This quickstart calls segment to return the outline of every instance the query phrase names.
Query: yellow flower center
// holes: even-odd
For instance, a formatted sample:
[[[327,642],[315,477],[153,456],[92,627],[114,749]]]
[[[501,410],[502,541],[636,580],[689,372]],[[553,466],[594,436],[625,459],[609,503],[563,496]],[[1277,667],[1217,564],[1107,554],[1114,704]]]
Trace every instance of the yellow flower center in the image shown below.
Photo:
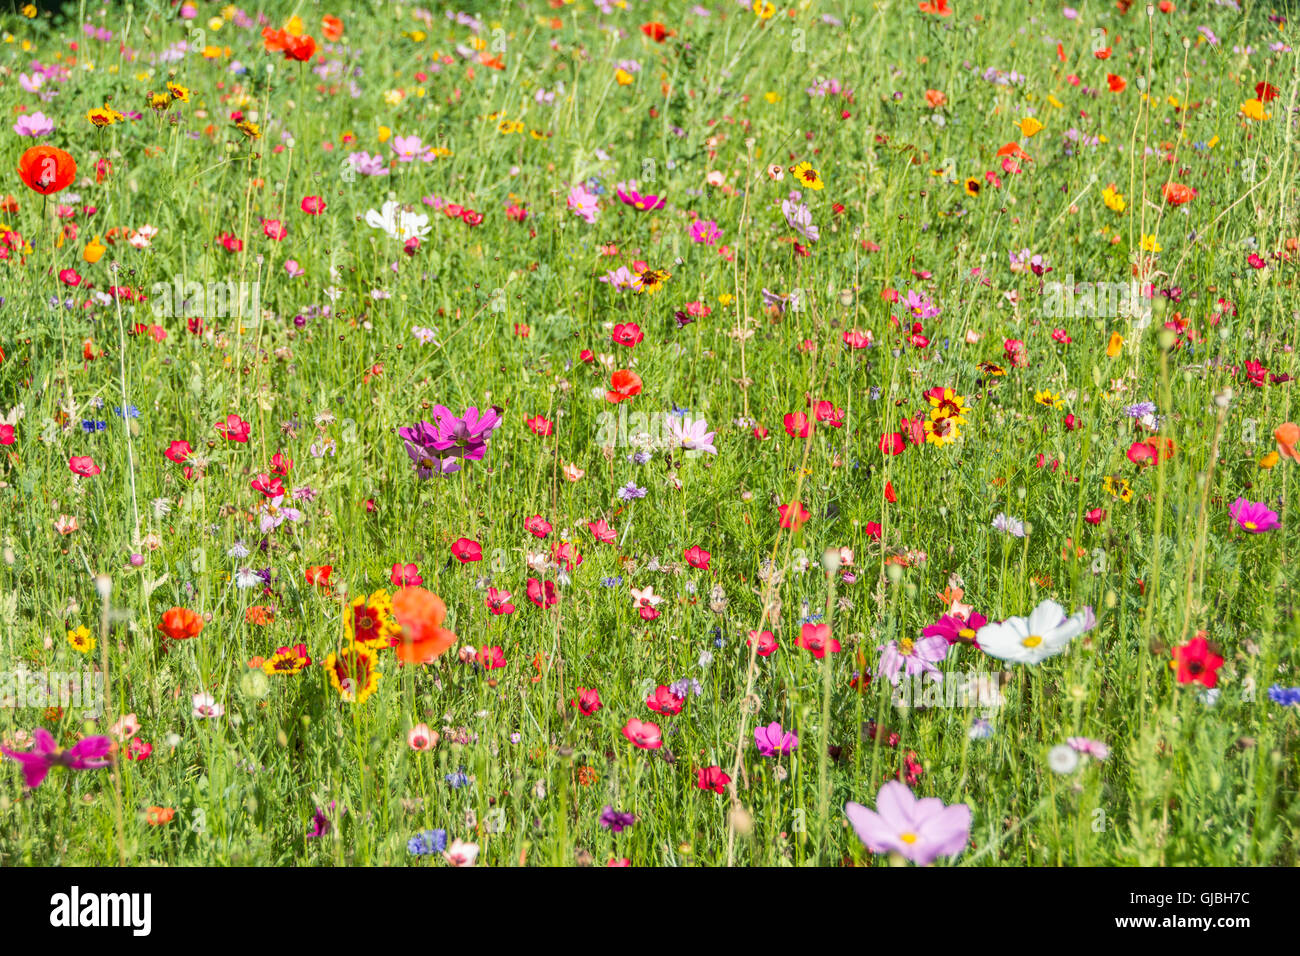
[[[1254,530],[1257,528],[1257,524],[1253,521],[1246,521],[1243,526],[1248,530]]]
[[[1042,642],[1043,638],[1038,635],[1030,635],[1022,640],[1022,646],[1029,648],[1033,648],[1039,646]]]
[[[959,631],[959,637],[970,639],[975,637],[976,632],[970,628],[964,628]]]
[[[918,838],[916,834],[911,832],[900,834],[900,840],[905,843],[910,845],[915,843]]]
[[[899,641],[899,651],[904,656],[911,656],[913,652],[914,642],[911,638],[904,638]]]

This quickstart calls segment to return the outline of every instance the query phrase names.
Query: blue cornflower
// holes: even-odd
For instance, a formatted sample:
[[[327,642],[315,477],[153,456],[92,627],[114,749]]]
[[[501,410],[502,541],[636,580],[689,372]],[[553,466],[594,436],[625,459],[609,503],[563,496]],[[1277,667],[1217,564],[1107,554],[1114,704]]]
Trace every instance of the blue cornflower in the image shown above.
[[[630,501],[643,498],[647,495],[647,488],[637,487],[634,482],[629,482],[628,484],[619,489],[617,493],[619,498],[624,501]]]
[[[417,856],[431,855],[445,851],[447,839],[447,832],[442,829],[434,829],[420,832],[407,841],[408,852]]]
[[[454,789],[458,789],[467,785],[469,781],[468,775],[462,770],[445,775],[445,781]]]
[[[1269,688],[1268,693],[1270,700],[1282,706],[1300,707],[1300,687],[1285,688],[1278,684],[1274,684]]]
[[[622,576],[617,576],[613,577],[606,577],[602,579],[600,583],[607,588],[618,587],[622,582]]]
[[[88,434],[106,430],[107,426],[106,422],[101,420],[83,420],[81,424],[83,431]]]
[[[133,405],[126,405],[125,412],[121,406],[114,406],[114,414],[123,418],[138,418],[140,413],[138,407]]]
[[[1156,404],[1151,401],[1143,401],[1125,407],[1124,412],[1126,416],[1134,419],[1140,419],[1148,415],[1154,414],[1157,408]]]

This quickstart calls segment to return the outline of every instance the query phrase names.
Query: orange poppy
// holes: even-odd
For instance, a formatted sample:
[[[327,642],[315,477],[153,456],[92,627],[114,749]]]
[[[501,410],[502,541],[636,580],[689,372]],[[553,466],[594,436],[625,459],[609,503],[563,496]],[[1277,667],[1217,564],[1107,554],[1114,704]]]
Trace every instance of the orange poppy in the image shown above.
[[[327,15],[322,18],[322,24],[321,31],[324,38],[331,42],[336,42],[341,39],[344,31],[344,26],[342,21],[338,17],[331,15]]]
[[[1127,84],[1126,80],[1122,77],[1114,74],[1108,73],[1106,78],[1110,91],[1116,93],[1122,92],[1126,88]]]
[[[430,663],[445,651],[457,640],[455,633],[440,626],[447,615],[445,604],[438,596],[423,588],[408,586],[398,590],[391,599],[392,616],[402,625],[402,634],[394,648],[398,660],[408,664]]]
[[[619,403],[633,397],[642,391],[643,384],[640,376],[629,370],[616,370],[611,377],[611,390],[606,393],[606,399],[612,403]]]
[[[945,17],[950,16],[953,12],[948,5],[948,0],[934,0],[934,2],[924,2],[919,4],[919,11],[923,13],[932,14]]]
[[[327,565],[325,566],[311,566],[306,569],[305,576],[308,584],[324,587],[328,587],[330,574],[332,573],[332,566]]]
[[[194,611],[180,607],[173,607],[163,614],[158,628],[169,638],[176,640],[181,640],[195,637],[201,632],[205,625],[203,618]]]
[[[1293,461],[1300,462],[1300,455],[1295,446],[1300,440],[1300,426],[1291,422],[1286,422],[1275,430],[1274,435],[1277,445],[1278,454]]]
[[[1170,182],[1164,185],[1162,192],[1166,202],[1175,206],[1184,204],[1195,198],[1198,194],[1194,188],[1182,184]]]
[[[315,53],[316,47],[314,39],[309,35],[295,36],[282,29],[276,31],[267,26],[262,33],[265,48],[267,52],[282,52],[286,59],[292,59],[301,62],[309,61]]]
[[[174,808],[157,806],[151,806],[146,809],[146,819],[149,825],[154,826],[163,825],[169,822],[174,818],[175,812]]]
[[[23,153],[18,166],[18,171],[23,182],[34,191],[46,195],[58,192],[68,187],[75,178],[77,169],[75,161],[69,153],[56,147],[43,145],[30,148]]]
[[[1027,161],[1032,161],[1030,156],[1016,143],[1012,142],[1005,145],[998,150],[996,154],[997,157],[1010,156]]]

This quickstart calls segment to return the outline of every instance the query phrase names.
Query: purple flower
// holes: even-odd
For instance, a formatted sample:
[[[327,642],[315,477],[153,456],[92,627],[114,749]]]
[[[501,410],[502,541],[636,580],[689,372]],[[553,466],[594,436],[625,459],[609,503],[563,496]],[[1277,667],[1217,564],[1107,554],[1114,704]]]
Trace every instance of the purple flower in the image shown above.
[[[633,825],[636,819],[635,814],[614,810],[612,806],[606,805],[603,809],[598,821],[603,828],[610,829],[615,833],[619,833]]]
[[[41,137],[52,133],[54,129],[54,122],[39,111],[31,114],[21,114],[13,127],[15,133],[20,136]]]
[[[907,677],[926,672],[942,677],[934,663],[946,658],[949,645],[947,639],[941,636],[927,636],[917,640],[906,638],[877,648],[883,651],[879,666],[879,672],[887,677],[895,687],[899,685],[899,672],[904,670]]]
[[[110,751],[112,740],[106,736],[91,736],[78,741],[72,748],[65,750],[58,747],[52,735],[43,728],[36,728],[33,732],[35,746],[30,752],[11,751],[0,746],[0,750],[6,757],[21,763],[26,786],[31,790],[39,787],[53,766],[62,766],[75,770],[96,769],[108,766],[111,761],[102,756]]]
[[[652,211],[663,207],[667,200],[656,195],[642,195],[636,189],[636,182],[631,183],[619,183],[615,189],[619,199],[625,204],[631,206],[639,211]]]
[[[798,745],[798,738],[796,734],[784,730],[779,722],[774,722],[766,726],[756,727],[754,731],[755,742],[761,756],[785,756],[791,753]]]
[[[1229,513],[1237,522],[1240,527],[1249,532],[1258,534],[1267,531],[1276,529],[1280,527],[1278,515],[1267,507],[1264,502],[1252,502],[1242,497],[1238,497],[1229,508]]]
[[[946,806],[937,798],[917,799],[906,785],[898,781],[889,781],[877,792],[877,810],[873,811],[853,802],[846,803],[845,812],[860,840],[873,853],[895,852],[920,865],[928,865],[940,856],[955,856],[965,848],[970,836],[971,809],[965,804]]]

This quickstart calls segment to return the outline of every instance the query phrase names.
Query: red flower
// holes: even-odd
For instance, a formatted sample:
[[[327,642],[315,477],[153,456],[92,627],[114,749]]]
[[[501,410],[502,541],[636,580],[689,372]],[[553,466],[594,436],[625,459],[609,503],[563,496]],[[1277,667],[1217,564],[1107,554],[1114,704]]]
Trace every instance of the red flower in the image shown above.
[[[666,715],[674,715],[680,713],[683,707],[684,699],[672,693],[670,689],[663,685],[659,685],[646,701],[646,705],[653,711]]]
[[[571,702],[583,715],[590,716],[594,715],[603,705],[597,689],[590,689],[579,686],[577,690],[577,697]]]
[[[709,563],[711,559],[711,553],[696,545],[685,550],[684,557],[687,562],[691,567],[703,570],[709,570]]]
[[[660,728],[656,724],[631,718],[622,730],[623,735],[637,747],[643,749],[659,749],[663,746]]]
[[[1168,204],[1176,206],[1184,204],[1197,197],[1198,193],[1194,188],[1178,183],[1166,183],[1162,190],[1163,197]]]
[[[543,582],[536,578],[528,578],[526,592],[530,601],[536,605],[544,608],[553,606],[559,602],[554,583],[550,581]]]
[[[768,630],[761,631],[751,630],[747,642],[747,646],[752,645],[754,640],[757,639],[758,643],[757,649],[755,653],[759,656],[766,657],[774,653],[778,648],[778,644],[772,632]]]
[[[1094,525],[1099,525],[1106,517],[1106,510],[1099,508],[1093,508],[1085,516],[1085,521]]]
[[[182,440],[175,440],[170,443],[168,448],[164,453],[165,457],[174,462],[180,464],[185,462],[192,450],[192,447],[189,442]]]
[[[171,640],[181,640],[195,637],[203,630],[205,623],[201,615],[191,610],[180,607],[173,607],[162,614],[158,628]]]
[[[621,323],[614,326],[612,337],[613,342],[629,347],[634,347],[644,339],[644,334],[637,323]]]
[[[475,656],[476,661],[485,669],[490,670],[504,667],[506,662],[503,649],[497,645],[490,647],[480,647]]]
[[[89,477],[99,474],[101,470],[94,462],[92,456],[72,456],[69,460],[69,467],[73,474],[83,477]]]
[[[545,538],[552,531],[552,525],[548,522],[540,515],[535,515],[526,519],[524,523],[525,529],[530,533],[539,538]]]
[[[814,425],[805,413],[789,413],[784,416],[783,422],[786,432],[790,437],[807,438]]]
[[[779,506],[780,528],[791,528],[796,531],[812,516],[799,501]]]
[[[1201,631],[1187,644],[1173,649],[1171,667],[1176,670],[1178,684],[1200,683],[1207,688],[1214,688],[1217,683],[1217,672],[1224,662],[1223,658],[1212,650],[1206,638],[1205,632]]]
[[[886,455],[892,456],[901,454],[905,449],[905,441],[903,435],[899,432],[883,433],[879,441],[879,449]]]
[[[482,560],[482,546],[476,541],[461,537],[451,544],[452,555],[463,564]]]
[[[215,426],[216,430],[225,436],[228,440],[247,444],[251,431],[251,423],[244,421],[238,414],[229,414],[223,422],[218,422]]]
[[[802,626],[800,635],[795,645],[811,652],[815,659],[822,660],[828,650],[833,653],[839,652],[841,647],[838,641],[830,637],[830,626],[825,623],[815,624],[806,622]]]
[[[541,436],[548,436],[552,434],[553,426],[552,422],[540,415],[536,415],[533,418],[525,420],[524,424],[534,433]]]
[[[713,791],[719,794],[724,793],[725,789],[731,778],[716,765],[705,768],[697,768],[697,785],[700,789]]]
[[[303,212],[309,215],[319,215],[325,210],[327,203],[321,196],[307,196],[302,199],[300,207]]]
[[[329,587],[329,579],[332,572],[332,566],[326,565],[324,566],[311,566],[306,569],[305,577],[308,584],[321,587]]]
[[[652,39],[657,43],[662,43],[667,37],[676,35],[675,31],[669,30],[663,23],[657,22],[649,22],[641,25],[641,32]]]

